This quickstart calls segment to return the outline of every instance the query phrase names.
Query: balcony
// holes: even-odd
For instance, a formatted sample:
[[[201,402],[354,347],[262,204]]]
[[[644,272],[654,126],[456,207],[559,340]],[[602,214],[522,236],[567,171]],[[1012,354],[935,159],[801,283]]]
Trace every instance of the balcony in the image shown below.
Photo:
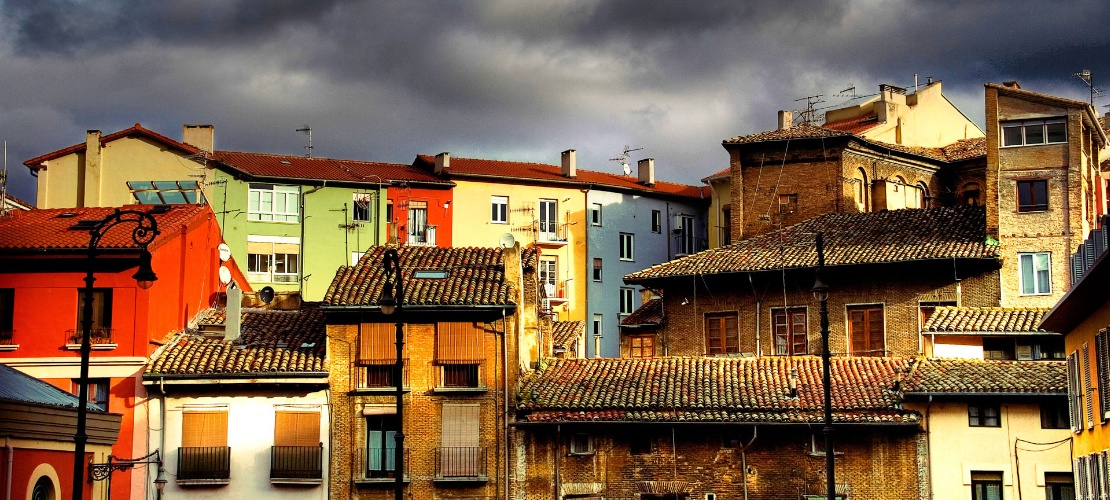
[[[488,482],[486,448],[478,447],[444,447],[435,449],[435,475],[434,480],[438,482]]]
[[[364,449],[363,453],[357,456],[352,468],[355,484],[380,484],[386,485],[395,483],[396,473],[395,466],[396,448],[369,447]],[[404,471],[410,471],[410,449],[404,449]],[[409,482],[409,475],[405,473],[404,482]]]
[[[388,393],[395,391],[396,386],[394,379],[395,364],[393,360],[359,360],[358,364],[352,368],[354,372],[355,389],[357,392]],[[407,391],[409,387],[409,359],[403,359],[402,388]]]
[[[547,300],[551,306],[558,306],[568,302],[569,298],[567,297],[566,280],[556,284],[547,283],[543,284],[545,296],[543,298]]]
[[[469,363],[462,363],[440,364],[434,366],[434,393],[467,393],[484,392],[488,390],[482,379],[484,360],[474,360]]]
[[[272,484],[320,484],[322,480],[323,451],[322,453],[322,444],[317,446],[273,446],[271,453],[271,462],[270,479]]]
[[[428,225],[423,227],[411,227],[407,237],[406,245],[411,246],[436,246],[436,234],[437,226],[432,225]]]
[[[114,349],[118,346],[113,342],[112,336],[113,328],[93,327],[90,332],[90,343],[92,350],[109,350]],[[72,329],[66,331],[65,343],[68,350],[76,350],[80,349],[82,340],[82,329]]]
[[[546,246],[565,246],[568,242],[569,225],[564,223],[546,223],[542,221],[538,222],[537,238],[537,243]]]
[[[177,484],[200,484],[217,485],[228,484],[230,480],[230,447],[181,447],[178,451],[178,461]]]
[[[0,330],[0,351],[12,351],[16,350],[19,346],[14,341],[14,330]]]

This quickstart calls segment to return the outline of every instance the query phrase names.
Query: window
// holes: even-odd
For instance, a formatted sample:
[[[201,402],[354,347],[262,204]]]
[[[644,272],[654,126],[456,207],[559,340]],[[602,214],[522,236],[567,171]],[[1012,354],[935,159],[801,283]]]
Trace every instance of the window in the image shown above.
[[[971,471],[972,500],[1002,500],[1002,472],[987,472]]]
[[[482,344],[481,330],[472,323],[439,323],[436,327],[436,363],[441,366],[441,373],[442,377],[437,387],[446,388],[477,388],[481,386],[479,367],[484,359],[484,352]]]
[[[1064,118],[1055,118],[1051,119],[1001,122],[1002,146],[1015,146],[1062,143],[1067,141],[1066,124]]]
[[[662,216],[661,211],[657,210],[651,210],[651,231],[654,233],[661,233],[662,231],[661,220],[662,222]]]
[[[539,236],[540,241],[558,241],[557,234],[557,200],[549,199],[541,199],[539,202]]]
[[[110,379],[89,379],[87,398],[88,403],[103,411],[108,411],[109,407],[110,383]],[[76,379],[72,381],[71,392],[75,395],[79,395],[80,385]]]
[[[679,225],[679,241],[678,243],[679,253],[688,255],[696,252],[695,243],[695,228],[693,216],[681,215],[677,217]]]
[[[504,224],[508,224],[508,197],[502,196],[491,196],[491,223]]]
[[[634,260],[634,235],[631,233],[619,233],[619,259],[625,261],[630,261]]]
[[[593,314],[592,326],[593,336],[596,338],[602,338],[602,333],[603,316],[600,314]]]
[[[721,215],[722,219],[720,245],[722,246],[731,244],[731,213],[730,206],[727,205],[722,208],[722,213]]]
[[[178,480],[201,480],[230,479],[230,449],[228,445],[228,413],[226,409],[187,409],[182,413],[182,438],[178,464]]]
[[[586,433],[573,433],[570,438],[570,454],[575,455],[584,455],[593,453],[592,442],[591,436]]]
[[[248,194],[248,221],[298,222],[300,186],[291,186],[270,184],[250,183]]]
[[[592,203],[590,210],[590,216],[591,224],[595,226],[602,226],[602,205],[598,203]]]
[[[1012,360],[1016,359],[1015,352],[1015,343],[1013,339],[1007,338],[988,338],[983,338],[983,358],[989,360]]]
[[[396,334],[395,325],[391,323],[363,323],[359,325],[358,350],[358,357],[356,363],[356,387],[360,389],[387,388],[395,388],[396,346]],[[407,385],[407,379],[402,381]]]
[[[626,287],[620,287],[620,314],[625,315],[632,314],[634,307],[634,289]]]
[[[7,345],[12,344],[13,340],[14,316],[14,306],[15,290],[11,288],[0,288],[0,345]]]
[[[557,260],[553,257],[541,257],[539,261],[539,277],[540,285],[544,286],[547,298],[556,298],[558,294],[557,283]]]
[[[1044,472],[1046,496],[1046,500],[1073,500],[1076,498],[1072,475],[1065,472]]]
[[[705,335],[706,351],[708,355],[739,353],[738,320],[736,313],[710,313],[705,315]]]
[[[968,418],[969,426],[974,427],[1000,427],[1000,407],[996,404],[968,404]]]
[[[780,194],[778,197],[778,210],[779,214],[794,214],[797,210],[797,194]]]
[[[1085,396],[1085,406],[1086,424],[1089,429],[1093,428],[1094,420],[1093,394],[1090,362],[1089,343],[1084,342],[1081,347],[1083,386],[1083,392]]]
[[[995,360],[1020,360],[1024,361],[1054,359],[1063,359],[1063,339],[1056,337],[1013,338],[1001,337],[991,338],[986,336],[983,340],[983,347],[984,359]]]
[[[271,468],[271,478],[310,478],[318,479],[322,477],[322,467],[323,459],[320,429],[321,412],[305,409],[276,410],[275,415],[274,446],[272,451]]]
[[[1018,212],[1034,212],[1045,211],[1048,209],[1047,192],[1047,180],[1033,180],[1017,181],[1017,195],[1018,203],[1017,208]]]
[[[593,281],[600,282],[602,281],[602,258],[593,258],[593,268],[592,277]]]
[[[805,308],[773,309],[774,349],[774,355],[804,355],[808,353],[807,342],[807,312]]]
[[[654,345],[655,335],[650,334],[629,335],[629,358],[649,358],[654,357],[655,353]]]
[[[885,356],[884,311],[882,305],[868,305],[866,306],[851,306],[847,309],[849,321],[849,331],[851,355],[858,356]]]
[[[397,422],[396,415],[374,415],[366,417],[367,433],[367,445],[366,476],[372,478],[390,478],[395,477],[397,460],[396,445]]]
[[[1069,419],[1072,431],[1077,433],[1082,430],[1082,411],[1084,395],[1081,391],[1081,386],[1079,376],[1080,363],[1078,351],[1074,351],[1067,356],[1067,372],[1069,407]]]
[[[434,241],[429,241],[428,213],[426,201],[409,201],[407,229],[407,242],[410,244],[415,244],[419,245],[433,243]]]
[[[853,180],[856,184],[854,196],[857,208],[860,212],[867,212],[867,199],[869,184],[868,186],[867,175],[863,168],[859,168]]]
[[[1110,330],[1104,329],[1096,334],[1095,338],[1096,344],[1096,369],[1098,384],[1098,388],[1110,388]],[[1110,389],[1107,393],[1099,392],[1099,412],[1101,416],[1100,421],[1104,422],[1110,419]]]
[[[371,209],[373,205],[373,194],[369,193],[353,193],[352,214],[352,220],[359,222],[366,222],[371,221]]]
[[[971,182],[964,185],[961,192],[961,200],[962,204],[970,206],[981,206],[981,188],[978,182]]]
[[[1021,295],[1046,295],[1051,293],[1050,266],[1050,252],[1040,252],[1038,253],[1019,253],[1018,258]]]
[[[275,283],[294,283],[298,281],[299,271],[299,254],[300,250],[299,239],[294,237],[289,237],[254,235],[248,235],[247,252],[247,279],[252,282]]]
[[[436,475],[443,477],[474,477],[484,473],[484,451],[480,446],[480,422],[479,418],[480,408],[479,404],[454,404],[444,403],[442,407],[442,422],[441,447],[436,466]]]
[[[105,289],[101,288],[92,290],[92,324],[90,340],[92,344],[110,344],[112,329],[112,301],[113,293],[112,289]],[[77,306],[77,325],[70,340],[70,344],[80,344],[83,329],[82,322],[84,308],[85,290],[79,288]]]
[[[1041,429],[1068,429],[1069,425],[1068,406],[1063,402],[1054,402],[1050,403],[1040,403]]]

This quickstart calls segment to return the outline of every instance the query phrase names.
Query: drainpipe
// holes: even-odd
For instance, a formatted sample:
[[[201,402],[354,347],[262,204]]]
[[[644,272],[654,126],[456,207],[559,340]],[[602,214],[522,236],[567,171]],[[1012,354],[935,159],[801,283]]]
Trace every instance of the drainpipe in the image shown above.
[[[313,188],[301,194],[300,199],[300,234],[298,264],[299,270],[298,275],[300,301],[304,302],[304,252],[306,216],[305,211],[306,204],[305,201],[307,195],[314,193],[326,187],[326,180],[323,180],[321,186]]]
[[[743,488],[744,496],[744,500],[748,500],[748,487],[746,455],[746,449],[754,443],[758,433],[758,427],[753,426],[753,435],[751,440],[745,445],[741,443],[742,473],[744,484]]]
[[[5,437],[5,453],[6,463],[5,486],[6,484],[5,493],[5,500],[11,500],[14,456],[14,450],[9,437]]]
[[[504,466],[505,482],[503,490],[505,500],[509,500],[510,496],[510,438],[508,421],[509,417],[508,382],[507,337],[507,321],[505,309],[503,307],[502,312],[502,347],[502,380],[503,418],[504,427],[503,431],[504,439]]]

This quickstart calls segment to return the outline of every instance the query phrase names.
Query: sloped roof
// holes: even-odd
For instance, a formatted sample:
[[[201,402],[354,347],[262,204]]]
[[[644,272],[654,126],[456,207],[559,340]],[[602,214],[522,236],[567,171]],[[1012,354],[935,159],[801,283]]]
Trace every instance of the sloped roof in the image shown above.
[[[214,376],[234,374],[280,375],[298,373],[324,373],[328,369],[325,361],[326,337],[324,313],[314,304],[304,304],[302,309],[290,311],[257,309],[242,310],[241,335],[238,340],[226,341],[221,338],[209,338],[192,328],[176,334],[156,355],[146,370],[146,375]],[[198,314],[195,324],[219,325],[225,322],[225,311],[221,309],[209,309]]]
[[[441,306],[490,306],[515,304],[513,285],[505,282],[502,252],[501,248],[448,248],[417,246],[402,246],[397,248],[405,290],[404,305]],[[356,265],[340,267],[321,303],[325,306],[377,306],[387,279],[382,264],[387,247],[371,247]],[[415,271],[446,271],[447,278],[430,277],[414,278]]]
[[[733,358],[695,358],[679,357],[640,359],[561,359],[548,361],[545,368],[525,379],[518,408],[528,422],[606,421],[629,422],[736,422],[817,423],[823,421],[822,359],[813,355],[789,357]],[[899,396],[893,390],[897,372],[905,372],[910,362],[901,358],[855,357],[835,357],[831,363],[833,420],[840,423],[914,424],[920,421],[920,414],[898,408]],[[791,370],[797,373],[797,397],[790,397],[789,381]]]
[[[212,157],[231,168],[255,177],[330,181],[371,184],[380,183],[388,184],[395,181],[414,182],[451,186],[451,182],[439,178],[426,171],[402,164],[337,159],[288,155],[280,155],[226,151],[215,151]]]
[[[50,384],[19,371],[6,365],[0,364],[0,401],[10,401],[77,409],[79,405],[79,398]],[[88,402],[87,407],[89,411],[105,412],[94,404]]]
[[[661,181],[649,186],[639,183],[637,176],[626,176],[580,169],[576,169],[576,177],[569,178],[562,175],[562,167],[558,165],[497,160],[450,157],[450,165],[446,170],[447,177],[476,177],[487,179],[515,180],[524,182],[572,184],[578,186],[593,185],[628,191],[657,194],[693,199],[701,199],[705,197],[702,186],[687,185]],[[430,171],[435,166],[435,156],[418,155],[413,165]]]
[[[789,140],[849,137],[876,148],[916,155],[939,161],[954,162],[986,156],[985,139],[981,138],[960,140],[943,148],[907,146],[879,141],[856,135],[851,127],[845,127],[845,130],[838,130],[825,126],[814,126],[805,124],[782,130],[771,130],[724,140],[723,145],[744,144]],[[835,121],[834,125],[841,124]]]
[[[991,307],[961,307],[946,306],[938,307],[922,327],[922,333],[991,334],[1046,333],[1037,327],[1047,312],[1049,308],[1013,308]]]
[[[202,150],[191,145],[174,140],[145,128],[138,123],[133,126],[117,132],[100,136],[101,146],[118,139],[137,135],[189,154],[201,154]],[[85,151],[88,146],[83,142],[78,144],[42,155],[25,161],[23,164],[34,170],[45,168],[44,162],[62,157],[74,153]]]
[[[0,217],[0,251],[5,253],[53,250],[82,250],[88,247],[90,236],[89,229],[70,229],[80,221],[99,221],[113,214],[117,208],[92,207],[88,208],[41,209],[25,211],[11,211],[7,217]],[[128,210],[135,210],[148,213],[157,221],[160,233],[149,246],[153,248],[176,237],[174,229],[211,210],[207,205],[181,205],[161,206],[156,210],[154,205],[129,205],[121,208]],[[106,232],[99,242],[99,249],[139,249],[131,237],[137,224],[123,224]]]
[[[985,229],[985,208],[960,206],[923,209],[907,209],[867,213],[822,215],[785,228],[780,232],[767,233],[726,246],[704,251],[626,275],[625,282],[632,283],[653,279],[681,276],[715,274],[815,267],[817,262],[813,236],[819,232],[824,233],[826,265],[872,264],[942,259],[993,259],[998,257],[998,246],[987,245]]]
[[[726,179],[731,177],[731,166],[723,169],[701,179],[702,182],[707,183],[714,180]]]
[[[1067,391],[1066,363],[1062,361],[999,361],[975,359],[929,359],[916,364],[906,379],[903,391],[909,394],[985,395],[994,394],[1018,395],[1023,394],[1044,394],[1065,395]]]
[[[5,193],[6,198],[6,202],[2,208],[6,207],[12,209],[26,210],[35,209],[34,204],[23,200],[8,193]]]
[[[740,144],[798,139],[829,138],[834,137],[854,137],[853,133],[812,125],[803,124],[784,129],[769,130],[744,136],[739,136],[724,140],[723,144]]]
[[[620,322],[621,326],[660,325],[663,320],[663,305],[662,298],[656,297],[644,303],[631,314],[623,318]]]
[[[822,127],[829,129],[859,134],[876,127],[882,122],[878,122],[878,115],[874,114],[864,116],[860,116],[831,122],[825,122]]]
[[[585,334],[585,321],[555,321],[553,324],[553,345],[557,347],[566,347],[574,343]]]
[[[963,139],[942,148],[943,156],[950,162],[955,162],[975,158],[986,157],[986,138],[973,138],[971,139]]]

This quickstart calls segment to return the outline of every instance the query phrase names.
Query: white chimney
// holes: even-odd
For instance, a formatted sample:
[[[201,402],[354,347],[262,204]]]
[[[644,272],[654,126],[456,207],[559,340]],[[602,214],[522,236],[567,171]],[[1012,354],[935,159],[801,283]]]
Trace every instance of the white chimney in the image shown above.
[[[207,152],[214,152],[214,126],[206,124],[185,124],[183,127],[183,142]]]
[[[786,130],[792,127],[793,114],[791,111],[781,110],[778,113],[778,130]]]
[[[83,190],[83,199],[79,200],[81,207],[100,207],[100,201],[103,165],[102,167],[101,130],[87,130],[86,137],[85,168]]]
[[[647,186],[652,186],[655,184],[654,165],[654,158],[646,158],[638,161],[638,182]]]
[[[567,150],[562,152],[561,155],[562,175],[569,178],[576,178],[576,150],[572,149]]]
[[[241,332],[241,318],[242,290],[233,285],[227,288],[226,295],[224,334],[224,340],[229,341],[237,340],[240,336]]]
[[[434,174],[441,174],[450,167],[450,152],[443,152],[436,155],[435,160]]]

